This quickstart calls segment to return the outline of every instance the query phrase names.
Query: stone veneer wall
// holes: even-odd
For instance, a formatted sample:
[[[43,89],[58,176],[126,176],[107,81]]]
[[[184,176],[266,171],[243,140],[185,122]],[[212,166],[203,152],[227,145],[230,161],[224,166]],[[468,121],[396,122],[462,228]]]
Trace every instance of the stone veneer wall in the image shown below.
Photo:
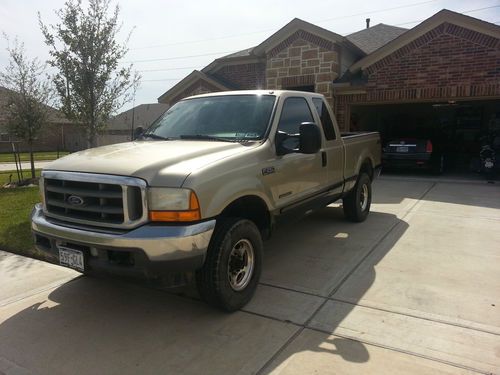
[[[301,31],[300,35],[296,33],[269,52],[267,61],[266,72],[266,79],[267,89],[285,89],[299,86],[314,85],[315,91],[324,95],[332,106],[333,103],[332,81],[339,76],[340,66],[339,48],[333,43],[307,33]]]

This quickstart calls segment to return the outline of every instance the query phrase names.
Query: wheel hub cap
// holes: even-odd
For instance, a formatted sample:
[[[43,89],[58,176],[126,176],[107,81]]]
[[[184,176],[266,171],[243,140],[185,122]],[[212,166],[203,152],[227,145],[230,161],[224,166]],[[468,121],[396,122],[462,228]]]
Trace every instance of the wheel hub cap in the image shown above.
[[[363,183],[360,195],[360,203],[361,211],[363,211],[367,208],[368,202],[368,187],[365,183],[364,185]]]
[[[254,267],[254,252],[253,247],[250,241],[246,239],[240,239],[233,247],[230,254],[228,262],[228,277],[231,288],[236,291],[241,291],[247,286],[251,279]]]

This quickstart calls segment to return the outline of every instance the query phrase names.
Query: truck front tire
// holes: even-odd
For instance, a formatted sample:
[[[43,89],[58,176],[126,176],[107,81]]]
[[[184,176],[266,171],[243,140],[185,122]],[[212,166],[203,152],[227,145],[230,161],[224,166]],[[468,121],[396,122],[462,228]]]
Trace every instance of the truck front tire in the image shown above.
[[[363,222],[367,217],[370,209],[372,196],[371,180],[367,173],[361,173],[354,188],[343,198],[343,208],[345,217],[349,220],[355,222]]]
[[[221,218],[218,222],[207,252],[207,256],[203,267],[196,272],[196,284],[201,297],[209,304],[229,312],[235,311],[247,304],[254,294],[260,277],[262,260],[263,245],[260,231],[252,221],[238,218]]]

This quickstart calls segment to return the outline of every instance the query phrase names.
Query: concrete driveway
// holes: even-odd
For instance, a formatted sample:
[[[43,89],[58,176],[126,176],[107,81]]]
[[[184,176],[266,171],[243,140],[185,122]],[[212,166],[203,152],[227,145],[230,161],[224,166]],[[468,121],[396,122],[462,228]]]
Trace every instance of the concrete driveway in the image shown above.
[[[257,295],[244,310],[233,314],[221,313],[192,298],[183,297],[121,281],[78,277],[73,271],[0,252],[0,373],[15,374],[96,374],[271,374],[437,374],[500,373],[500,188],[496,185],[444,183],[393,178],[377,181],[374,187],[374,204],[368,220],[361,224],[346,223],[337,204],[294,224],[283,228],[266,244],[265,267]]]

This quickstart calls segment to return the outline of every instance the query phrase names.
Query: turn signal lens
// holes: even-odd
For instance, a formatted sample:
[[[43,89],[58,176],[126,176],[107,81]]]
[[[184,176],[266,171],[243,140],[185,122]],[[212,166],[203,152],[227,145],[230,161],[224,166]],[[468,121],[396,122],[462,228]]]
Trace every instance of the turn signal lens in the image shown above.
[[[151,221],[175,222],[188,221],[196,221],[201,219],[199,210],[193,211],[149,211],[149,217]]]
[[[149,220],[157,222],[179,222],[196,221],[201,220],[201,215],[199,203],[198,199],[195,193],[191,191],[189,199],[189,210],[155,210],[149,211]]]

